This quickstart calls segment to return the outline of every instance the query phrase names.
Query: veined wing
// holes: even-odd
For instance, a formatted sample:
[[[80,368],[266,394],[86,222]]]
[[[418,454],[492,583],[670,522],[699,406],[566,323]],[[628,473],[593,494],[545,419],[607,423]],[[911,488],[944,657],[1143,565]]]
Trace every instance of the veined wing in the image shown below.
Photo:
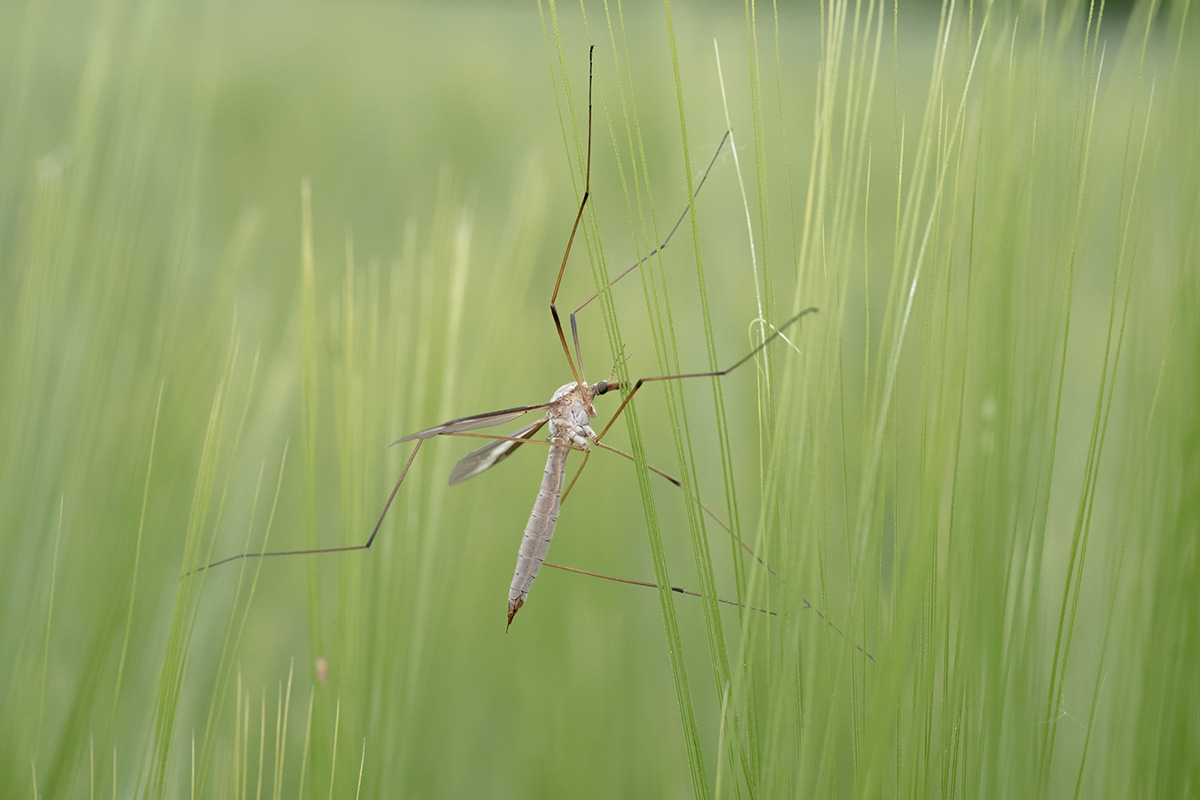
[[[519,447],[534,436],[549,421],[545,416],[533,423],[509,435],[509,439],[518,439],[522,441],[494,440],[469,453],[457,462],[449,477],[449,485],[455,485],[483,472],[510,455]]]
[[[488,427],[506,423],[527,413],[548,408],[550,403],[519,407],[484,413],[451,420],[436,426],[422,430],[404,437],[393,444],[402,443],[419,439],[423,440],[439,435]]]

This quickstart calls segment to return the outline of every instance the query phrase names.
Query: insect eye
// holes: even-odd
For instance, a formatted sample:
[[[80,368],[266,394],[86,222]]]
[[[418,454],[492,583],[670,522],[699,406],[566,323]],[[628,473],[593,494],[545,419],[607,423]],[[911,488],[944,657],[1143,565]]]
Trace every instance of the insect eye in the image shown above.
[[[600,381],[593,385],[597,394],[603,395],[609,390],[609,386],[607,381]]]

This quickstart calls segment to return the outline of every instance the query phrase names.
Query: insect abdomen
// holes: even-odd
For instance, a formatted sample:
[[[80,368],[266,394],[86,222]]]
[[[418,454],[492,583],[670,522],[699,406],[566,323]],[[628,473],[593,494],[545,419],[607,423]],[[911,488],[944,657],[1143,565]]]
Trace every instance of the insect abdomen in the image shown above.
[[[517,564],[510,590],[508,605],[508,625],[526,600],[530,588],[546,556],[555,529],[560,507],[563,478],[568,450],[566,440],[556,436],[551,438],[552,442],[539,492],[524,533],[519,551]]]

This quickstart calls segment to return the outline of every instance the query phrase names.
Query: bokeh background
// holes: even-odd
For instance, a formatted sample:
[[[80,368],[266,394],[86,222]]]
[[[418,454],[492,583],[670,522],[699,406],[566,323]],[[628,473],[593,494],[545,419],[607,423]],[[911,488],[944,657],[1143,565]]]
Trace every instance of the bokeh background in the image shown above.
[[[0,5],[0,790],[5,797],[1028,796],[1193,796],[1199,783],[1200,436],[1198,34],[1192,3],[611,4],[18,2]],[[578,315],[589,378],[714,370],[731,364],[802,307],[821,308],[724,380],[647,385],[607,438],[639,462],[596,453],[563,508],[551,560],[607,574],[686,587],[705,600],[545,570],[507,633],[504,595],[546,452],[531,444],[485,476],[448,488],[445,475],[475,443],[448,438],[424,444],[371,551],[202,565],[244,551],[357,545],[366,539],[411,450],[390,441],[451,417],[543,401],[570,376],[546,308],[584,184],[589,48],[595,44],[591,200],[562,283],[559,310],[571,311],[666,236],[728,129],[733,131],[670,246]],[[769,574],[687,499],[694,493],[774,568]],[[685,479],[686,493],[645,471],[646,462]]]

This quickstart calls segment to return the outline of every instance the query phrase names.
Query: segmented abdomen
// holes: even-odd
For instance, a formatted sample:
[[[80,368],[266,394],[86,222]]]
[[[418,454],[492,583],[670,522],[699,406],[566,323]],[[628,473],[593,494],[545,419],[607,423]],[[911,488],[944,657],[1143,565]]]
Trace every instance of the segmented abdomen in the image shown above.
[[[541,486],[522,539],[516,568],[510,589],[508,607],[508,620],[509,624],[526,599],[530,588],[546,556],[555,528],[560,507],[562,487],[568,448],[566,439],[555,436],[550,439],[551,445]]]

